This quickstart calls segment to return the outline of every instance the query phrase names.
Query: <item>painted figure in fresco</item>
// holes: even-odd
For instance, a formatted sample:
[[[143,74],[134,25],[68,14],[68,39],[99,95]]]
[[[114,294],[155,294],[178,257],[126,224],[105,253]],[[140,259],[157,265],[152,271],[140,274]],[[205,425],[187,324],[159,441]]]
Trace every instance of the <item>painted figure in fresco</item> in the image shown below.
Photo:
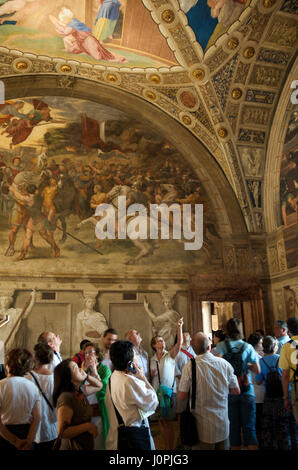
[[[157,335],[163,337],[166,344],[166,348],[169,349],[175,344],[175,338],[177,331],[177,321],[181,318],[181,314],[175,311],[172,306],[172,297],[162,292],[163,302],[165,309],[164,313],[157,315],[149,308],[149,303],[146,297],[144,297],[144,307],[146,312],[152,321],[153,325],[153,336]]]
[[[108,325],[106,319],[103,314],[94,310],[95,303],[95,299],[92,297],[85,297],[85,309],[78,313],[76,321],[76,330],[78,339],[82,340],[82,338],[87,339],[92,342],[99,340],[104,332],[104,331],[108,329]]]
[[[65,122],[63,121],[53,120],[50,114],[50,110],[47,104],[42,101],[33,99],[33,110],[29,112],[25,118],[17,119],[13,119],[1,134],[8,134],[12,139],[10,146],[11,149],[13,145],[20,144],[26,140],[32,132],[34,127],[35,127],[43,121],[48,122],[54,123]]]
[[[25,259],[29,248],[32,242],[33,234],[37,230],[41,237],[52,247],[54,255],[56,258],[60,256],[60,250],[54,239],[54,233],[55,227],[48,226],[45,222],[47,220],[42,212],[42,201],[38,193],[38,188],[33,184],[29,184],[25,193],[20,191],[13,184],[9,189],[13,194],[16,201],[21,205],[25,205],[28,216],[28,220],[26,226],[26,230],[25,237],[21,251],[21,254],[14,261],[20,261]]]
[[[14,102],[12,101],[5,101],[5,103],[4,104],[0,104],[0,127],[4,127],[8,125],[13,117],[24,118],[27,116],[19,111],[24,107],[25,102],[21,101]]]
[[[9,223],[11,227],[11,230],[9,234],[9,246],[5,252],[5,256],[13,256],[15,252],[14,248],[18,232],[21,227],[25,228],[29,218],[28,212],[24,205],[12,197],[12,194],[9,190],[9,186],[18,176],[22,172],[23,168],[21,165],[21,161],[20,157],[14,157],[12,164],[8,168],[9,172],[6,172],[6,182],[8,202],[10,202],[11,209],[9,217]],[[23,185],[22,183],[19,188],[22,191]],[[30,179],[31,175],[27,175]]]
[[[100,6],[96,17],[94,30],[93,31],[94,35],[98,40],[102,41],[112,36],[118,20],[119,16],[119,11],[122,4],[117,0],[99,0]]]
[[[246,0],[179,0],[180,7],[185,13],[188,19],[189,26],[192,28],[196,36],[197,40],[201,45],[204,51],[205,50],[210,39],[218,24],[222,24],[226,28],[227,28],[238,19],[245,7]]]
[[[22,320],[18,328],[16,328],[10,338],[8,343],[5,344],[7,341],[11,332],[19,318],[22,311],[22,308],[9,308],[13,300],[12,296],[6,295],[0,295],[0,340],[4,342],[7,351],[14,346],[14,342],[17,334],[17,347],[24,347],[24,322],[32,310],[36,300],[36,290],[32,290],[30,302],[25,311],[23,315]]]
[[[238,19],[245,7],[246,0],[208,0],[207,3],[211,10],[211,14],[212,18],[218,18],[218,21],[226,27],[228,27]]]
[[[57,194],[57,190],[58,190],[56,179],[52,178],[51,178],[48,185],[44,188],[41,194],[43,199],[43,204],[42,206],[43,212],[47,217],[49,222],[53,224],[55,217],[56,213],[56,209],[54,203],[54,199]]]
[[[59,14],[58,19],[49,14],[49,17],[56,29],[57,33],[63,36],[63,40],[66,51],[75,54],[85,53],[97,60],[105,60],[113,62],[126,62],[126,59],[120,56],[113,54],[103,47],[101,43],[94,37],[90,29],[83,23],[74,17],[72,11],[64,7],[63,7]]]
[[[295,221],[297,221],[297,210],[298,188],[298,158],[297,160],[298,153],[294,146],[293,148],[294,150],[283,154],[281,162],[280,175],[280,189],[281,207],[282,223],[286,226]],[[296,212],[296,219],[291,215]],[[288,220],[289,216],[291,221]]]

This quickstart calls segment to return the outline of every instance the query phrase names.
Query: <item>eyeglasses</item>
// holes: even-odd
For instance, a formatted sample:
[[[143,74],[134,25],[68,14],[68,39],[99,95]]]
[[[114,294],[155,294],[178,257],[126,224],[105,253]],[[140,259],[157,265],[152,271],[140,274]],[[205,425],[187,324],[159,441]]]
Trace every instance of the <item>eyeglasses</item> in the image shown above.
[[[88,351],[84,353],[85,356],[88,355],[96,354],[96,351],[92,350],[94,351]]]

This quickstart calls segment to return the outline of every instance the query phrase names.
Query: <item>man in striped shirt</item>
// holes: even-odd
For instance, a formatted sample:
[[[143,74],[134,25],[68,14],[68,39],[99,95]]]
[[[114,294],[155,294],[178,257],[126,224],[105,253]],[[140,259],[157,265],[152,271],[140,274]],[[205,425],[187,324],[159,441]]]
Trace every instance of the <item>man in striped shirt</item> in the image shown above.
[[[229,429],[228,406],[228,394],[234,394],[238,395],[240,392],[237,378],[231,365],[224,359],[217,357],[210,353],[211,345],[209,338],[203,333],[196,333],[193,338],[192,346],[197,355],[196,360],[196,400],[194,414],[196,418],[199,441],[196,445],[191,448],[194,450],[229,450]],[[192,387],[191,360],[183,367],[179,388],[178,400],[184,400],[187,398]]]

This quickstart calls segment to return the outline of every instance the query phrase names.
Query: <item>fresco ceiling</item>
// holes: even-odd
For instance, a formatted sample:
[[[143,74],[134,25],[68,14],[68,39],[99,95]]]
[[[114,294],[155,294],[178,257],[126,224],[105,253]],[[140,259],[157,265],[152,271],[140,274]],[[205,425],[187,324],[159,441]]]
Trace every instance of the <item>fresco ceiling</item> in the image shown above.
[[[201,141],[220,166],[236,194],[249,232],[263,232],[264,228],[262,196],[266,149],[271,124],[285,78],[293,65],[297,41],[297,2],[288,0],[224,0],[217,2],[210,0],[105,0],[101,2],[90,0],[58,0],[52,3],[45,0],[0,0],[0,76],[4,78],[19,75],[54,74],[57,78],[57,87],[76,90],[78,78],[99,82],[138,96],[159,108],[179,122]]]

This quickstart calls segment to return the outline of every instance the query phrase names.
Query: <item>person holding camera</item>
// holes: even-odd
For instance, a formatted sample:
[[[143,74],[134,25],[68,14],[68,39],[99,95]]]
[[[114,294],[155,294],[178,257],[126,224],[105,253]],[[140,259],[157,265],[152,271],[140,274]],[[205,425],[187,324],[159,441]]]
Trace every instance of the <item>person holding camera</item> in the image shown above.
[[[110,379],[106,395],[106,403],[109,415],[110,425],[106,443],[106,449],[111,450],[123,450],[129,448],[144,450],[154,450],[154,445],[149,426],[148,417],[154,413],[158,403],[157,394],[146,378],[141,367],[137,363],[137,359],[134,352],[133,344],[128,341],[117,341],[111,345],[110,356],[114,367],[114,371]]]

